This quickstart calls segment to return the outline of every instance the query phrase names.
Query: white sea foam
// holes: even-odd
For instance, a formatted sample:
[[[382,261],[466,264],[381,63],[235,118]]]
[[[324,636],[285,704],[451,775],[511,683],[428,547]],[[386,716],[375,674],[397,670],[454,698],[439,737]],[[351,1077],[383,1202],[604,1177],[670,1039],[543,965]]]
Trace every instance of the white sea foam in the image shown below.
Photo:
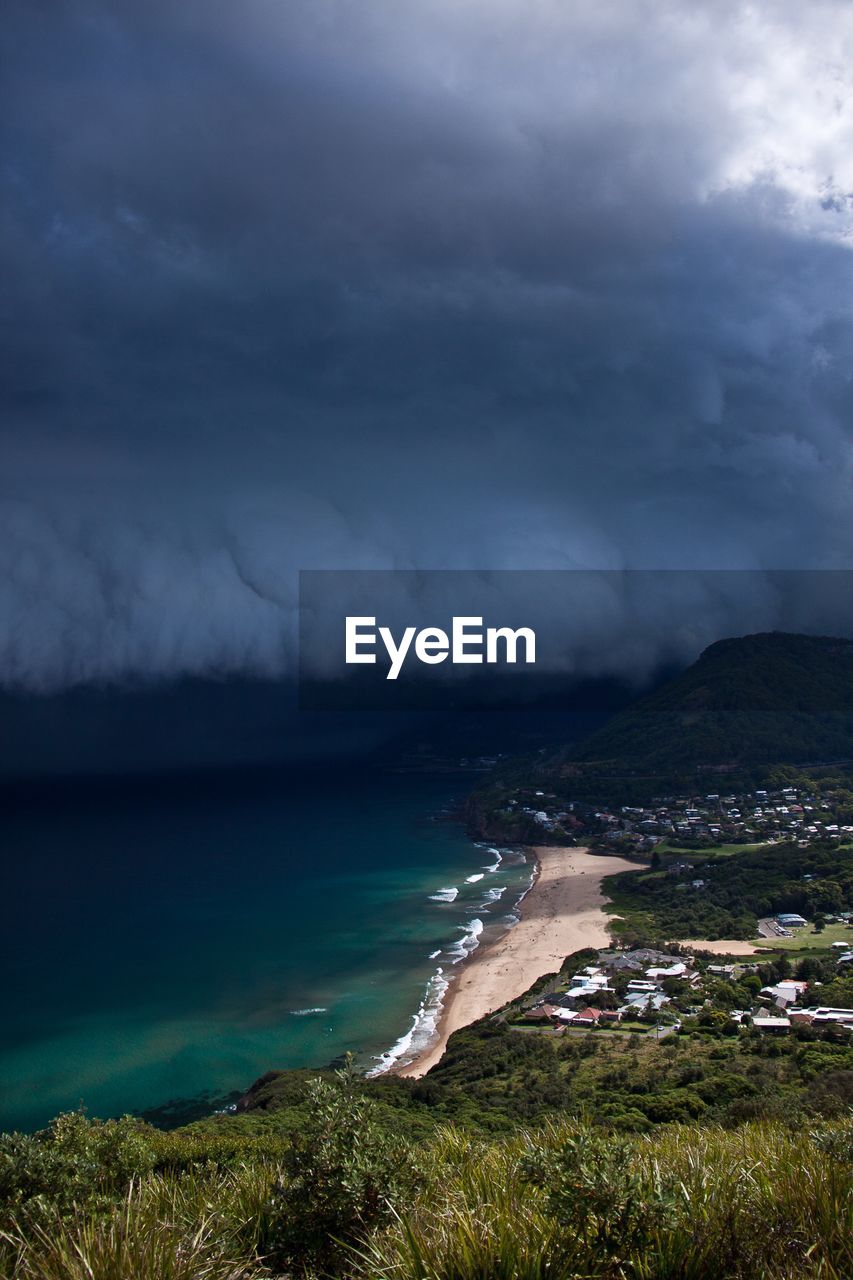
[[[487,852],[495,856],[496,860],[493,864],[490,864],[485,867],[486,872],[492,873],[496,872],[503,860],[503,856],[499,850],[490,847]]]
[[[413,1017],[411,1026],[390,1049],[377,1057],[377,1065],[367,1072],[367,1076],[377,1076],[386,1072],[405,1055],[414,1057],[428,1045],[434,1036],[442,1009],[443,1001],[448,985],[448,980],[444,975],[443,970],[439,967],[428,982],[418,1010]]]
[[[466,878],[466,883],[472,884],[478,882],[484,878],[484,873],[476,873]]]
[[[463,936],[454,945],[449,954],[454,965],[459,963],[468,957],[479,945],[479,939],[484,927],[482,919],[474,918],[465,925],[460,927],[463,931]]]
[[[521,904],[534,885],[536,877],[535,869],[531,871],[529,882],[527,886],[517,900],[506,919],[507,926],[511,928],[519,922],[521,918]]]
[[[429,955],[428,959],[434,959],[438,957],[441,953],[441,949],[440,948]]]
[[[440,889],[435,893],[428,897],[432,901],[451,903],[455,900],[459,892],[457,887],[445,887]]]
[[[507,886],[492,888],[487,890],[485,901],[484,899],[485,904],[489,904],[498,901],[506,891]]]
[[[316,1007],[289,1011],[292,1016],[304,1016],[320,1014],[328,1012],[328,1009],[324,1007]]]
[[[531,872],[528,885],[518,899],[516,905],[519,908],[524,899],[531,890],[536,880],[536,871],[535,867]]]

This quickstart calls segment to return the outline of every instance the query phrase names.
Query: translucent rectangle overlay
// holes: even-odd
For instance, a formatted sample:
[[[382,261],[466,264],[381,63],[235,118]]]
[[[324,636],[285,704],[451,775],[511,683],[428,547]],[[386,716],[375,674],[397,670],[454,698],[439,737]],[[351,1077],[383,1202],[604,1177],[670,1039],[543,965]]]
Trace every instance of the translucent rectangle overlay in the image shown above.
[[[853,571],[847,570],[383,570],[304,570],[300,575],[299,636],[299,704],[306,709],[452,709],[473,705],[549,701],[565,707],[606,705],[614,682],[641,690],[695,661],[709,646],[730,638],[770,632],[848,639],[853,636]],[[812,711],[834,712],[828,684],[808,689],[808,656],[803,654],[804,670],[786,685],[795,712],[798,680]],[[756,675],[751,683],[731,682],[731,709],[743,712],[764,707],[767,693]],[[347,662],[347,618],[359,637],[349,656],[375,655],[376,662]],[[454,620],[466,619],[463,630],[483,642],[470,641],[454,655]],[[853,650],[836,645],[838,661],[853,661]],[[524,631],[535,635],[535,661],[530,660]],[[515,663],[508,661],[511,633],[517,632]],[[489,632],[496,632],[495,660],[489,662]],[[479,653],[484,661],[463,660]]]

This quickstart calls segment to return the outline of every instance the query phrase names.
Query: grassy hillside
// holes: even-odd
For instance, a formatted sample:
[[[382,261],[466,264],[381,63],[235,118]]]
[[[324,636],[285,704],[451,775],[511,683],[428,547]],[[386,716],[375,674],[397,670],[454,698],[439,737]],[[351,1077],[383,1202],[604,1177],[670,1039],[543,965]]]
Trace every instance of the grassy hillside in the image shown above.
[[[510,762],[495,775],[505,785],[566,779],[575,798],[617,802],[645,798],[662,790],[682,792],[761,785],[777,768],[796,765],[814,767],[853,762],[853,640],[766,632],[712,644],[688,669],[619,713],[582,742]]]
[[[581,744],[572,757],[580,762],[619,761],[633,767],[663,772],[684,766],[820,762],[853,756],[853,641],[777,633],[768,633],[721,641],[707,648],[692,666],[652,694],[622,712]]]
[[[263,1277],[346,1277],[350,1280],[571,1280],[580,1277],[629,1280],[669,1277],[687,1280],[839,1280],[853,1273],[851,1194],[853,1131],[847,1119],[796,1126],[779,1122],[750,1122],[739,1128],[664,1126],[644,1135],[614,1136],[602,1128],[554,1114],[547,1124],[486,1141],[451,1125],[437,1128],[425,1142],[384,1126],[375,1107],[345,1075],[312,1086],[307,1119],[299,1134],[246,1134],[239,1150],[229,1152],[213,1133],[160,1136],[130,1120],[99,1125],[71,1115],[36,1137],[0,1139],[0,1275],[18,1280],[259,1280]]]

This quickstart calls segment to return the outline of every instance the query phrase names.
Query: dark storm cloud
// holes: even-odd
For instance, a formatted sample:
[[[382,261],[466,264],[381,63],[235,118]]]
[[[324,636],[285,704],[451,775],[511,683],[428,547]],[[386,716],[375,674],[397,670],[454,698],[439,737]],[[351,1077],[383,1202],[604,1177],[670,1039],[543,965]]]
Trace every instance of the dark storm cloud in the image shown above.
[[[751,4],[443,2],[129,3],[10,4],[3,24],[3,378],[0,511],[0,681],[37,688],[126,677],[291,670],[298,567],[828,566],[849,564],[851,285],[851,63],[853,20],[845,3]],[[709,601],[701,638],[779,619],[779,609]]]

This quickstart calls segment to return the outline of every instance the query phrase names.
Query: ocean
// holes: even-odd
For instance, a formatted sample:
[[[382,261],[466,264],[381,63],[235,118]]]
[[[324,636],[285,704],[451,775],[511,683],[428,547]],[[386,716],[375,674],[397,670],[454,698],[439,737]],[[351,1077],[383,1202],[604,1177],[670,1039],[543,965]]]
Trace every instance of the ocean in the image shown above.
[[[320,1067],[351,1051],[365,1070],[379,1070],[426,1042],[450,971],[484,940],[511,924],[513,908],[530,883],[531,868],[518,851],[470,843],[453,815],[465,784],[455,777],[318,771],[293,777],[225,775],[213,779],[84,786],[10,805],[3,814],[5,856],[3,952],[6,997],[0,1027],[0,1128],[33,1130],[62,1110],[84,1105],[93,1116],[144,1112],[172,1122],[225,1107],[261,1073],[274,1068]]]

